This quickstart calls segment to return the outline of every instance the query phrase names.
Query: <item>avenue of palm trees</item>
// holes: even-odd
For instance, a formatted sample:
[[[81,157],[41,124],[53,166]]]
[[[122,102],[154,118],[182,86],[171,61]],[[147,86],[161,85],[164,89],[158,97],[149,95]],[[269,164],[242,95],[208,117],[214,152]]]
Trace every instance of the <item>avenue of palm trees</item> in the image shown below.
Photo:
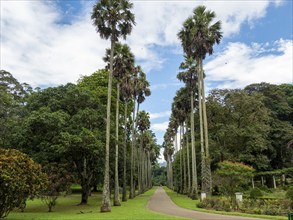
[[[120,206],[118,174],[118,155],[119,147],[123,147],[124,151],[123,184],[122,200],[126,201],[126,133],[124,143],[120,145],[119,138],[119,100],[123,100],[125,107],[124,111],[126,116],[129,106],[132,110],[131,135],[131,158],[129,199],[134,198],[137,187],[139,195],[151,186],[151,171],[150,140],[154,139],[154,135],[149,131],[150,125],[148,113],[139,110],[139,106],[150,93],[149,84],[143,71],[140,66],[135,66],[135,58],[128,45],[119,43],[119,37],[125,39],[131,32],[135,23],[135,17],[131,11],[133,4],[126,0],[115,0],[111,1],[101,0],[93,8],[92,17],[93,23],[101,38],[111,40],[111,48],[106,51],[105,61],[109,70],[107,113],[106,146],[103,195],[101,212],[111,212],[109,176],[109,157],[111,97],[112,85],[112,78],[115,77],[117,84],[116,117],[115,183],[114,206]],[[212,21],[215,17],[215,13],[202,6],[195,8],[192,15],[184,23],[182,28],[178,34],[182,44],[185,59],[180,66],[181,71],[177,77],[185,83],[185,87],[178,91],[174,100],[169,126],[165,135],[163,145],[165,158],[167,162],[167,168],[168,184],[170,188],[174,188],[172,165],[172,154],[178,150],[177,135],[179,131],[179,148],[187,152],[180,156],[180,175],[181,186],[184,179],[184,185],[180,190],[188,194],[192,199],[197,199],[198,193],[198,185],[194,127],[195,127],[194,112],[197,104],[200,117],[201,169],[201,177],[202,191],[211,193],[212,185],[208,138],[208,130],[205,99],[203,62],[207,54],[211,55],[213,51],[213,45],[220,42],[222,37],[221,30],[221,25],[219,21],[212,24]],[[191,153],[188,147],[184,147],[181,139],[190,131],[191,135]],[[124,127],[127,127],[127,118],[125,117]],[[187,134],[185,143],[189,142]],[[191,168],[189,160],[191,154]],[[133,179],[137,175],[137,182]]]

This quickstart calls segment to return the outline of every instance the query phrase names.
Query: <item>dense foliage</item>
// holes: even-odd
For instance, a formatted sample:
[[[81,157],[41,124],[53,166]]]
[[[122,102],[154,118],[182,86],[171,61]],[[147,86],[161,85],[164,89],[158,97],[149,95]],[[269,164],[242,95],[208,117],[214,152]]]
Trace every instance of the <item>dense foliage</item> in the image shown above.
[[[36,163],[27,155],[22,153],[17,150],[12,149],[8,149],[8,150],[0,148],[0,218],[6,217],[13,208],[18,207],[24,204],[28,198],[32,199],[39,194],[46,185],[47,177],[42,171],[40,165]]]

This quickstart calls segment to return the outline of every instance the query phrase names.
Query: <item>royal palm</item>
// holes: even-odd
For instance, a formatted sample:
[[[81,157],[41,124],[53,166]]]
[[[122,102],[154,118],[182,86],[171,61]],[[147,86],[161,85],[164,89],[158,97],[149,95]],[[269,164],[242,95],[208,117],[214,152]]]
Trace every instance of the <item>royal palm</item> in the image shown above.
[[[94,25],[101,38],[106,39],[110,39],[111,43],[110,70],[108,84],[107,112],[106,131],[106,137],[105,160],[104,181],[102,201],[101,208],[101,212],[107,212],[111,211],[110,198],[109,173],[109,153],[110,131],[110,122],[111,100],[112,83],[113,65],[114,46],[120,36],[125,39],[127,35],[131,33],[134,23],[134,14],[130,11],[133,6],[133,4],[126,0],[101,0],[96,4],[94,5],[93,10],[91,17]]]

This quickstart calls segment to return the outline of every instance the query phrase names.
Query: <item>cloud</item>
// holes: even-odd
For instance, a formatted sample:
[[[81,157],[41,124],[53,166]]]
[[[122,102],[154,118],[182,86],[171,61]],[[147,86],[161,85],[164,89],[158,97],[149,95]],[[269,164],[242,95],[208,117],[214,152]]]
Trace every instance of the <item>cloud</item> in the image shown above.
[[[1,38],[3,39],[1,43],[1,68],[11,72],[16,78],[22,82],[27,82],[34,86],[63,84],[76,81],[81,74],[89,74],[100,68],[103,68],[104,64],[102,58],[105,48],[109,43],[100,39],[91,23],[89,15],[79,17],[70,24],[65,24],[61,23],[61,18],[60,11],[56,11],[56,7],[45,2],[37,1],[5,1],[1,3]]]
[[[164,111],[166,112],[151,113],[150,114],[150,119],[152,120],[160,118],[170,117],[171,113],[171,111]]]
[[[249,45],[239,42],[229,43],[221,53],[217,54],[215,58],[204,65],[204,68],[207,75],[206,80],[208,85],[212,83],[217,85],[218,88],[240,88],[253,83],[267,82],[275,84],[288,83],[293,83],[293,58],[292,54],[293,48],[293,41],[281,39],[272,43],[261,44],[253,43]]]
[[[92,8],[92,2],[82,4],[81,11],[74,16],[65,15],[73,20],[64,23],[63,12],[57,7],[57,3],[48,1],[1,1],[1,68],[11,72],[19,81],[28,83],[34,86],[47,85],[51,86],[76,81],[82,75],[90,74],[96,70],[104,67],[103,57],[105,49],[109,47],[109,41],[101,40],[90,20],[90,15]],[[160,53],[160,47],[172,46],[178,49],[179,42],[176,35],[185,19],[191,14],[193,8],[202,3],[217,13],[217,19],[223,20],[223,31],[225,36],[229,36],[238,32],[244,22],[252,23],[265,15],[270,1],[246,1],[240,2],[230,1],[223,4],[216,1],[134,1],[134,12],[136,16],[136,25],[131,36],[127,40],[135,55],[137,60],[147,72],[155,68],[161,68],[165,60]],[[275,6],[278,6],[280,1],[276,1]]]
[[[156,133],[156,131],[159,132],[157,131],[165,132],[168,127],[169,122],[167,121],[160,123],[153,123],[151,126],[151,130],[155,131]]]

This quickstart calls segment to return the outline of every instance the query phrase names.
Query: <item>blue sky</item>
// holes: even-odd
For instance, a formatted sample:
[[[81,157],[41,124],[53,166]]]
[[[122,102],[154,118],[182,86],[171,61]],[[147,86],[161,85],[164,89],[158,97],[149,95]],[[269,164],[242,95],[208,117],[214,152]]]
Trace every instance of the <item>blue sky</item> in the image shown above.
[[[183,58],[181,47],[176,35],[183,22],[199,4],[203,4],[216,13],[217,19],[223,22],[223,38],[221,44],[215,47],[214,54],[205,60],[204,67],[207,76],[205,80],[207,90],[215,88],[242,88],[250,83],[267,82],[276,84],[293,82],[292,52],[293,20],[292,14],[293,8],[291,0],[225,1],[169,1],[165,1],[133,1],[136,20],[136,25],[131,35],[126,41],[130,46],[136,57],[137,64],[141,65],[146,73],[152,89],[152,96],[147,98],[141,109],[150,112],[152,127],[160,144],[168,122],[172,100],[176,92],[182,85],[176,78],[179,66]],[[95,1],[64,0],[50,1],[29,1],[1,0],[0,4],[1,12],[1,68],[11,72],[19,81],[42,87],[55,86],[69,82],[75,83],[81,75],[88,75],[105,66],[102,60],[106,49],[110,46],[108,41],[100,39],[94,28],[90,19],[91,10]]]

